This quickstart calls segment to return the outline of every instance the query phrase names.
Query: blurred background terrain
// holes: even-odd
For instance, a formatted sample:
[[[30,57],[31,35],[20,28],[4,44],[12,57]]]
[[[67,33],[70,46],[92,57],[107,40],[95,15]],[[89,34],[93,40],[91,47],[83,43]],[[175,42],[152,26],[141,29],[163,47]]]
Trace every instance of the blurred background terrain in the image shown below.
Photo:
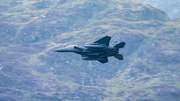
[[[133,0],[47,0],[1,0],[0,3],[0,101],[179,101],[180,97],[180,44],[180,19],[175,9],[179,9],[178,7],[174,6],[173,16],[170,11],[162,11],[149,5]],[[95,41],[106,35],[113,37],[111,44],[112,46],[114,41],[122,41],[126,42],[126,46],[119,51],[124,55],[124,60],[120,61],[114,58],[109,58],[109,62],[106,64],[102,64],[96,61],[83,61],[79,55],[71,53],[56,53],[52,50],[62,47],[73,44],[81,45]],[[167,8],[171,8],[167,3]],[[160,3],[155,4],[160,5]]]
[[[138,0],[136,1],[141,1],[142,2],[150,5],[163,11],[165,11],[170,18],[175,19],[180,17],[180,8],[179,4],[180,6],[180,1],[178,0],[172,0],[174,1],[166,0]]]

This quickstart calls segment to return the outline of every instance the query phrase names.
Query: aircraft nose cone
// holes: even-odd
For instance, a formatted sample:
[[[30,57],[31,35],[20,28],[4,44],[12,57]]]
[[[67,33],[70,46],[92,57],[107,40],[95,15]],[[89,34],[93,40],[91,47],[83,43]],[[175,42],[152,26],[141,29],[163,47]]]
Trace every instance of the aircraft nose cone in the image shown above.
[[[58,52],[60,50],[54,50],[54,52]]]
[[[53,51],[57,52],[66,52],[68,50],[62,49],[57,49]]]

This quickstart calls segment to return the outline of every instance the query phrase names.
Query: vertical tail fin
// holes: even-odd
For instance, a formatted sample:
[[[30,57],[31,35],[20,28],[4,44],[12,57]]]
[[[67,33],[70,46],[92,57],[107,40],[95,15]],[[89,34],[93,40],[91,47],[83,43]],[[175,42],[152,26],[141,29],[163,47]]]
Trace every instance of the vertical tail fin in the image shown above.
[[[125,42],[122,42],[114,46],[116,48],[123,48],[125,46]]]

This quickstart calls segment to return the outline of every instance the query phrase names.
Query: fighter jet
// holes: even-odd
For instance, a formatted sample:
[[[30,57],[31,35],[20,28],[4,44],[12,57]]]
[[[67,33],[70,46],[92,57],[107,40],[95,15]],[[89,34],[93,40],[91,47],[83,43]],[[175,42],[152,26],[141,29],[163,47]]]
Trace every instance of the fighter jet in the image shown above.
[[[108,58],[109,56],[113,56],[118,59],[121,60],[123,60],[123,56],[120,54],[119,53],[119,49],[124,47],[125,46],[125,42],[122,42],[117,44],[112,47],[109,46],[109,41],[110,43],[111,38],[110,36],[106,36],[96,41],[91,44],[81,46],[73,45],[67,46],[67,47],[55,50],[55,52],[73,52],[79,54],[80,54],[83,60],[96,60],[102,63],[106,63],[108,62]]]

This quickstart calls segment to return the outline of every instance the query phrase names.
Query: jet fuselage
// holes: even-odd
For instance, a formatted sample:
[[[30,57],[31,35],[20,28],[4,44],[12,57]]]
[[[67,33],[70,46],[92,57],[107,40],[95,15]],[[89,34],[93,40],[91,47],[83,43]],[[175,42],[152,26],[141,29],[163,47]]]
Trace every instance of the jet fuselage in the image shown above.
[[[57,52],[73,52],[81,55],[83,60],[97,60],[102,63],[104,63],[108,62],[108,61],[107,57],[112,56],[113,56],[120,60],[123,60],[123,56],[120,54],[119,53],[119,48],[123,48],[125,44],[125,42],[122,42],[118,44],[113,47],[111,47],[109,46],[109,42],[111,38],[112,37],[107,36],[97,41],[92,44],[80,46],[74,45],[67,46],[67,47],[55,50]]]

